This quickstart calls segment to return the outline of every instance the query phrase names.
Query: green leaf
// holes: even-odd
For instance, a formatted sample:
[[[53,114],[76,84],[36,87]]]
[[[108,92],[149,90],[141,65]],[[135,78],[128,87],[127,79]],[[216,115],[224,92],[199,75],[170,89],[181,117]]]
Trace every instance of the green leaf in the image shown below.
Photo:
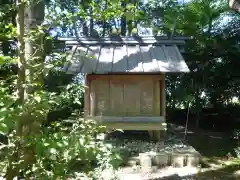
[[[7,147],[7,145],[3,144],[1,145],[0,146],[0,150],[1,150]]]
[[[48,151],[52,154],[57,154],[57,150],[54,148],[50,148],[50,151]]]
[[[4,63],[4,60],[3,56],[0,56],[0,65]]]
[[[46,69],[50,69],[54,67],[54,65],[53,64],[49,64],[45,66]]]
[[[41,101],[41,97],[39,96],[35,96],[34,99],[39,103]]]
[[[61,148],[65,146],[61,143],[59,142],[58,142],[57,141],[57,146]]]
[[[51,144],[47,143],[43,143],[44,148],[45,147],[47,147]]]
[[[135,19],[134,18],[134,13],[132,12],[127,12],[125,13],[126,19],[127,21]]]
[[[7,134],[9,130],[7,125],[6,124],[2,122],[1,124],[0,122],[0,133],[6,135]]]

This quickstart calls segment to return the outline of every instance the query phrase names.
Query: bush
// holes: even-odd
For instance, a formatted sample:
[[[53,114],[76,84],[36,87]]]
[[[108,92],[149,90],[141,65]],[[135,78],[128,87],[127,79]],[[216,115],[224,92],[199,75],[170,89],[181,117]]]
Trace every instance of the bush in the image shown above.
[[[105,129],[94,121],[81,118],[81,111],[77,111],[69,117],[64,118],[60,121],[53,121],[45,126],[48,112],[56,108],[76,106],[81,107],[83,96],[83,86],[76,84],[70,84],[59,94],[42,91],[37,92],[28,95],[28,98],[23,105],[16,105],[10,108],[15,101],[15,95],[8,92],[8,87],[4,88],[4,81],[1,81],[0,96],[0,133],[8,138],[5,144],[1,143],[0,155],[1,161],[1,174],[5,174],[8,178],[22,175],[27,178],[41,179],[45,178],[50,179],[64,178],[73,175],[76,170],[85,173],[94,179],[94,170],[101,172],[101,169],[110,169],[114,170],[118,165],[118,158],[117,154],[113,152],[110,146],[106,146],[103,142],[96,139],[96,135],[103,132]],[[77,162],[82,165],[77,167]],[[68,121],[72,122],[66,126]]]

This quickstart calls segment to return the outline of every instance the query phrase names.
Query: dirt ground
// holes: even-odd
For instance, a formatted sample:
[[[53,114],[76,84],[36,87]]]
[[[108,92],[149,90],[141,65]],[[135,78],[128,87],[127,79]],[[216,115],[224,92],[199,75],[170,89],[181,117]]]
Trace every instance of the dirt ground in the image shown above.
[[[224,133],[219,133],[203,131],[193,132],[195,131],[187,131],[187,135],[185,137],[184,128],[185,127],[173,126],[168,130],[168,135],[172,135],[176,136],[195,148],[201,155],[200,167],[196,169],[191,173],[185,173],[179,174],[180,170],[175,173],[169,173],[169,169],[161,169],[157,172],[151,173],[130,173],[131,169],[128,167],[123,167],[124,176],[122,176],[122,180],[143,180],[147,179],[150,180],[154,179],[173,180],[232,180],[240,180],[240,159],[237,158],[234,149],[238,146],[237,141],[232,138],[231,135]],[[144,134],[143,137],[139,137],[142,135],[135,135],[139,138],[144,138]],[[192,170],[184,170],[189,172]],[[176,171],[175,169],[171,171]]]

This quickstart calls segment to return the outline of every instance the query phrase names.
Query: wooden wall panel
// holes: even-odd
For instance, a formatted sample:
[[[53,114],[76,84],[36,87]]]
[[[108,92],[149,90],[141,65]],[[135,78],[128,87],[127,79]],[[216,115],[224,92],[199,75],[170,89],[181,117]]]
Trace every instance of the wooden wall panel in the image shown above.
[[[90,116],[95,116],[96,110],[96,92],[95,81],[92,81],[90,84]]]
[[[110,101],[110,110],[109,115],[112,116],[122,116],[124,113],[124,99],[123,101],[124,93],[124,85],[120,83],[111,82],[110,80],[110,93],[109,97]]]
[[[154,86],[153,81],[150,80],[146,81],[148,80],[141,82],[141,115],[146,116],[152,116],[154,112],[154,93],[153,95]]]
[[[166,94],[165,90],[166,92],[165,87],[165,79],[161,81],[161,88],[160,92],[161,91],[160,97],[160,101],[161,103],[160,102],[161,106],[161,116],[166,117]],[[166,76],[164,75],[163,75],[164,77]]]
[[[87,74],[85,77],[85,86],[84,101],[84,115],[85,117],[89,116],[90,112],[90,79],[89,81]]]
[[[161,104],[160,99],[160,90],[161,88],[160,81],[155,81],[154,86],[155,86],[154,91],[154,110],[153,114],[157,116],[161,115],[160,114],[161,109],[160,109],[161,107],[160,102]]]
[[[95,115],[99,116],[103,116],[108,114],[109,110],[109,101],[110,103],[109,96],[109,85],[108,81],[96,80],[91,82],[93,83],[95,88],[96,102],[96,108]]]
[[[131,83],[125,83],[124,86],[124,102],[125,112],[125,116],[139,116],[140,114],[140,86],[139,82],[135,82]]]
[[[90,104],[89,106],[90,110],[89,114],[92,116],[113,116],[117,117],[130,116],[132,117],[137,116],[157,116],[164,115],[165,108],[163,107],[165,102],[160,99],[164,97],[164,93],[160,88],[165,85],[162,81],[162,75],[104,75],[90,75],[90,92],[89,94]],[[88,111],[86,107],[86,112]]]

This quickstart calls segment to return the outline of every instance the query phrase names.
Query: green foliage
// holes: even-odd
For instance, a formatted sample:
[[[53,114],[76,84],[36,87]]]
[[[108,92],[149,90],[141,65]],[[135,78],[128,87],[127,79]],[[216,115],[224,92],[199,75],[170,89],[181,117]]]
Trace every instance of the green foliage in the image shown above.
[[[66,125],[66,121],[54,122],[49,126],[43,126],[48,112],[55,107],[59,107],[73,103],[81,105],[79,98],[82,98],[83,92],[83,86],[72,84],[65,87],[65,90],[59,94],[51,93],[44,91],[35,92],[34,94],[29,94],[27,99],[24,104],[10,108],[17,98],[13,95],[8,93],[8,88],[4,88],[4,81],[1,81],[0,98],[1,102],[0,111],[0,133],[8,137],[8,144],[1,144],[1,163],[12,167],[22,173],[26,177],[30,177],[36,179],[50,179],[63,178],[71,175],[72,170],[78,161],[83,163],[83,167],[79,170],[87,172],[93,169],[92,164],[93,161],[100,165],[98,168],[104,168],[103,166],[109,166],[114,163],[111,159],[116,159],[115,155],[111,152],[111,148],[104,145],[103,142],[96,139],[96,135],[103,132],[105,128],[99,125],[95,121],[82,119],[80,114],[76,114],[68,118],[68,122],[71,118],[70,124]],[[5,174],[7,169],[3,168],[1,174],[5,172]],[[17,158],[14,158],[16,153],[18,153]],[[31,164],[27,164],[30,160]]]
[[[12,179],[16,176],[22,176],[35,179],[63,179],[73,175],[72,170],[77,168],[78,171],[87,172],[91,171],[95,162],[98,169],[109,167],[117,163],[111,159],[117,159],[110,147],[106,147],[104,143],[96,139],[97,134],[104,131],[104,127],[91,120],[82,119],[83,99],[84,87],[80,84],[70,83],[73,77],[66,77],[66,81],[59,82],[52,84],[54,77],[48,81],[53,72],[61,72],[59,70],[66,61],[66,54],[57,50],[52,53],[52,39],[47,36],[46,31],[48,27],[38,25],[34,22],[26,32],[26,37],[20,37],[21,35],[18,31],[18,48],[26,45],[26,52],[25,57],[19,57],[22,52],[16,53],[11,43],[6,44],[0,53],[0,134],[2,138],[0,142],[1,176],[5,176],[8,179]],[[77,113],[69,117],[63,118],[59,122],[57,118],[50,122],[47,122],[50,111],[64,107],[69,107],[72,109],[78,109]],[[10,39],[14,42],[14,38],[16,30],[15,21],[6,25],[4,31],[0,31],[0,40],[5,42]],[[39,15],[32,10],[37,7],[30,6],[30,8],[25,10],[33,16]],[[58,19],[54,21],[52,16],[49,20],[51,25],[59,25]],[[18,21],[18,29],[29,27]],[[7,68],[12,69],[12,65],[16,67],[16,71],[10,73]],[[102,18],[102,16],[98,17],[98,13],[101,13],[100,9],[96,8],[96,18]],[[9,15],[5,12],[1,14],[0,19]],[[114,15],[116,10],[112,9],[113,12],[106,14],[107,16]],[[46,54],[52,58],[48,61],[45,61]],[[22,68],[17,68],[15,63],[17,58],[18,65]],[[80,161],[81,168],[75,164]],[[76,14],[70,14],[69,20]],[[99,6],[92,4],[90,8]],[[12,2],[7,2],[12,7]],[[51,2],[49,2],[49,7],[51,6]],[[25,41],[20,42],[23,38]],[[15,6],[12,10],[15,11]]]
[[[61,96],[61,106],[70,106],[75,105],[79,107],[83,107],[84,92],[84,88],[83,85],[79,84],[71,83],[72,84],[68,84],[61,93],[60,98]]]
[[[21,86],[24,91],[24,102],[19,102],[18,93],[19,89],[19,73],[17,78],[17,69],[16,61],[19,54],[16,53],[16,9],[12,1],[5,1],[0,3],[0,44],[1,48],[0,53],[0,131],[1,135],[7,137],[7,142],[2,141],[0,145],[2,171],[8,172],[8,177],[22,174],[29,177],[40,179],[47,175],[46,179],[54,179],[68,175],[71,171],[76,161],[84,162],[87,166],[82,169],[89,171],[92,167],[92,161],[98,162],[98,166],[92,175],[93,179],[100,177],[99,173],[104,169],[113,165],[118,166],[118,159],[112,151],[101,142],[96,140],[95,135],[102,132],[104,128],[89,120],[82,120],[80,111],[75,116],[60,118],[53,118],[50,124],[46,122],[51,111],[65,107],[70,108],[71,112],[75,109],[82,111],[84,89],[81,84],[73,82],[72,77],[58,71],[67,60],[65,50],[57,40],[53,45],[53,39],[48,36],[47,32],[60,27],[60,34],[73,36],[79,31],[79,27],[89,35],[94,29],[98,29],[96,35],[103,36],[121,33],[120,26],[128,21],[129,29],[134,34],[138,33],[136,28],[139,24],[145,27],[152,28],[153,34],[165,34],[170,35],[175,24],[177,34],[195,37],[185,45],[186,52],[184,56],[190,68],[193,72],[184,76],[175,75],[166,76],[168,105],[174,107],[182,105],[186,107],[190,101],[197,114],[201,108],[210,104],[229,102],[231,97],[240,95],[238,63],[239,49],[239,15],[228,13],[235,18],[226,25],[219,25],[222,21],[221,17],[226,15],[227,2],[217,1],[194,0],[183,4],[179,1],[165,0],[158,1],[152,0],[145,3],[141,1],[130,1],[124,6],[120,0],[99,0],[77,1],[73,0],[69,1],[47,1],[45,21],[45,25],[37,25],[26,33],[25,40],[32,42],[31,46],[34,51],[24,65],[26,74]],[[43,62],[47,54],[53,58],[48,62]],[[39,76],[44,76],[44,83],[39,80]],[[37,48],[42,55],[34,53]],[[67,118],[71,123],[65,121]],[[80,26],[75,28],[75,24]],[[25,41],[26,45],[30,43]]]

